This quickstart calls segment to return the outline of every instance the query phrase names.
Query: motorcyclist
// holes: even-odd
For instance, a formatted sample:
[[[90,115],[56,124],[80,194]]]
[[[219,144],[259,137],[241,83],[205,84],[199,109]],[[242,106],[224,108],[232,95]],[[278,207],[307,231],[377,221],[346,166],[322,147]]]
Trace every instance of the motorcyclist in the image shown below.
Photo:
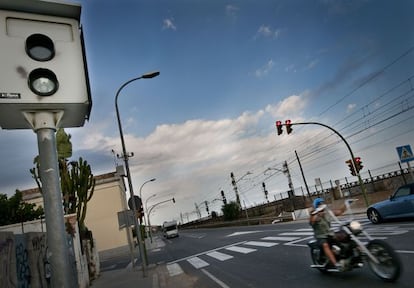
[[[310,224],[313,229],[315,238],[317,239],[318,243],[322,248],[325,254],[328,258],[332,265],[340,271],[343,271],[344,268],[342,263],[337,263],[336,259],[331,249],[329,242],[329,238],[333,238],[335,236],[333,231],[331,229],[331,217],[329,213],[325,213],[326,204],[324,204],[324,198],[316,198],[313,202],[313,210],[310,217]],[[332,210],[333,214],[336,216],[342,215],[346,210],[346,205],[336,210]]]

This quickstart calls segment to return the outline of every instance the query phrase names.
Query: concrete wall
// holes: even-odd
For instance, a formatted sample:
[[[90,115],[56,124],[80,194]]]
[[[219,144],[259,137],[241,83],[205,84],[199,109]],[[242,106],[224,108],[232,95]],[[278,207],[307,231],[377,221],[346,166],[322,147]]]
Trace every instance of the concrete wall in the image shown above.
[[[47,253],[46,228],[42,220],[33,221],[0,227],[0,287],[29,287],[33,288],[40,287],[48,287],[48,282],[51,275],[50,263],[48,262]],[[75,235],[67,235],[70,260],[72,264],[72,269],[77,275],[79,288],[89,287],[90,282],[87,256],[82,251],[76,219],[76,215],[66,215],[64,220],[71,224],[75,232]],[[98,259],[94,272],[99,274],[99,258],[96,257],[97,252],[87,251],[91,258]]]
[[[5,288],[8,287],[30,287],[34,288],[39,287],[47,287],[51,275],[50,272],[50,266],[47,259],[47,250],[46,237],[45,233],[39,232],[31,232],[24,234],[19,234],[15,235],[11,232],[0,232],[0,286]]]

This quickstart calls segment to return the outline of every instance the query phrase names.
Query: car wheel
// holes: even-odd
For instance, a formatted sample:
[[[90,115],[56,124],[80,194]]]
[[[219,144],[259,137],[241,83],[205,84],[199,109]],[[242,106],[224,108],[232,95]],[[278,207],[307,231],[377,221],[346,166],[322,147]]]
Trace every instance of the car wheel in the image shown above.
[[[377,224],[381,222],[381,217],[377,210],[373,209],[369,209],[367,212],[368,219],[374,224]]]

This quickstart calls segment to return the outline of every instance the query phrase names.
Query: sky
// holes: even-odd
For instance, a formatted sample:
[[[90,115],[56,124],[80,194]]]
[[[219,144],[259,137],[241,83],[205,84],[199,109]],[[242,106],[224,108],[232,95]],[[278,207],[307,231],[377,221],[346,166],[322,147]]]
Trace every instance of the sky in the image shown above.
[[[341,184],[357,180],[349,172],[346,162],[351,156],[342,140],[329,129],[318,125],[294,125],[292,134],[277,135],[274,121],[291,119],[292,123],[317,122],[330,126],[343,136],[363,162],[362,177],[369,177],[368,170],[373,176],[399,169],[396,147],[414,144],[414,29],[412,21],[413,1],[360,0],[356,1],[308,0],[283,1],[163,0],[83,0],[74,2],[82,5],[81,24],[83,29],[93,105],[89,121],[83,127],[65,129],[72,137],[74,161],[81,157],[88,161],[95,176],[111,172],[124,161],[115,157],[122,151],[114,104],[116,92],[124,82],[149,72],[160,71],[158,78],[135,80],[122,89],[118,101],[127,151],[135,154],[129,160],[135,194],[146,180],[157,179],[142,186],[142,196],[148,207],[172,198],[176,201],[158,205],[150,215],[153,225],[174,219],[185,222],[196,218],[195,203],[199,206],[203,217],[207,215],[205,201],[211,211],[221,212],[221,189],[229,202],[236,200],[229,173],[234,173],[243,206],[249,207],[266,201],[262,183],[267,187],[269,200],[280,199],[289,188],[286,175],[281,172],[284,161],[288,163],[296,195],[302,195],[304,186],[298,158],[311,191],[315,191],[315,179],[320,177],[323,188],[330,187],[332,181],[339,180]],[[3,169],[0,175],[0,193],[13,195],[16,189],[22,190],[37,187],[29,172],[38,151],[36,134],[30,130],[0,130],[0,154]]]

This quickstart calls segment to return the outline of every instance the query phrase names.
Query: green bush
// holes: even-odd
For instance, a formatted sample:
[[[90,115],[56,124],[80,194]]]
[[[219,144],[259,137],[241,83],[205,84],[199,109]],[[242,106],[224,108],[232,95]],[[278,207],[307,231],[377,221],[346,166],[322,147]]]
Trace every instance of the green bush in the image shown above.
[[[222,206],[223,217],[225,221],[230,221],[235,220],[239,218],[240,211],[240,207],[239,206],[236,202],[233,201],[229,203]]]

